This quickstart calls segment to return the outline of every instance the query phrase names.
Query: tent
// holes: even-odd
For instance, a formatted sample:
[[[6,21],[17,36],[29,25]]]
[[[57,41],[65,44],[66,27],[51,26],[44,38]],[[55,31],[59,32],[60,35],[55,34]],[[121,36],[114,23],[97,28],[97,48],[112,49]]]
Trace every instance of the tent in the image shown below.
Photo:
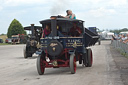
[[[107,31],[103,31],[101,34],[102,39],[112,39],[112,36],[114,36],[114,33],[112,32]]]

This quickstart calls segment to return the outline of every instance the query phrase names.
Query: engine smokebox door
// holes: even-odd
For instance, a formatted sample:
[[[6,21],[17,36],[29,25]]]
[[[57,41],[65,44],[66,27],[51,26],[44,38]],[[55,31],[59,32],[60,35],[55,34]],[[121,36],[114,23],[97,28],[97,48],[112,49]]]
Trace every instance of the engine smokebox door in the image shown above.
[[[49,55],[53,56],[57,56],[61,53],[63,49],[63,45],[59,42],[57,40],[53,40],[48,44],[47,49],[47,51]]]

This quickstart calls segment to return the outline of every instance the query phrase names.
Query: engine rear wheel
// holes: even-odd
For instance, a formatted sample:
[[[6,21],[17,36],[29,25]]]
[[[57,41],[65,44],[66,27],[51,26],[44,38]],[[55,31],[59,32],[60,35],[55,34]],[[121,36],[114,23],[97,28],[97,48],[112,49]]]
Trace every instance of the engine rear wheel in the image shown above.
[[[76,60],[74,55],[70,55],[70,68],[71,74],[75,74],[76,70],[76,65],[77,67],[76,63]]]
[[[44,55],[39,55],[37,59],[37,70],[39,75],[43,75],[45,70],[45,62],[44,64],[45,59],[44,58],[43,59]]]
[[[92,67],[93,59],[92,51],[89,47],[89,49],[87,49],[87,63],[86,67]]]

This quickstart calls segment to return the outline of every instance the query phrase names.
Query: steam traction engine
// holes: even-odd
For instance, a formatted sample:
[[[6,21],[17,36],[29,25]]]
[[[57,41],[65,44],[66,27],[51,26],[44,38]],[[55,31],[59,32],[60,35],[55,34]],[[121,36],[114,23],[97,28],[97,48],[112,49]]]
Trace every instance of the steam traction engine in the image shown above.
[[[31,32],[30,33],[28,37],[28,39],[25,47],[24,48],[24,58],[32,57],[32,56],[38,49],[40,42],[40,38],[42,34],[41,31],[42,33],[42,27],[38,26],[34,26],[34,24],[31,24],[31,26],[25,27],[24,26],[24,30]]]
[[[41,23],[43,28],[48,24],[50,24],[51,29],[51,33],[46,37],[40,38],[40,43],[41,45],[40,50],[39,50],[35,53],[39,54],[38,58],[37,59],[37,70],[39,74],[39,75],[43,75],[45,70],[45,68],[51,68],[51,67],[55,68],[62,67],[70,67],[70,70],[73,75],[76,71],[77,66],[76,63],[78,60],[79,64],[82,64],[87,67],[91,67],[93,62],[93,59],[92,50],[89,48],[86,47],[94,45],[97,41],[99,37],[95,34],[88,30],[89,29],[84,28],[83,23],[85,21],[74,19],[60,18],[53,16],[55,17],[51,17],[51,19],[49,19],[41,21],[39,22]],[[78,36],[71,36],[69,32],[71,27],[73,26],[73,22],[74,23],[82,30],[82,33]]]

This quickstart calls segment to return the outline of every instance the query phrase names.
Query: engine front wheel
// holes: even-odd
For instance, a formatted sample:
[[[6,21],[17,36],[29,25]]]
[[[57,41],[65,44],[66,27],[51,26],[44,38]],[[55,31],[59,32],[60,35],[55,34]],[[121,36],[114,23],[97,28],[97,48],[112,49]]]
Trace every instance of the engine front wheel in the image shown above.
[[[44,64],[45,59],[43,57],[45,56],[39,55],[37,59],[37,70],[39,75],[43,75],[45,70],[45,62]]]
[[[28,57],[26,52],[26,48],[25,46],[23,51],[24,53],[24,58],[27,58]]]
[[[76,64],[76,59],[74,55],[70,55],[70,70],[72,74],[75,74],[77,65]]]
[[[26,51],[26,47],[25,46],[23,51],[24,53],[24,58],[32,57],[32,54],[31,54]]]
[[[101,41],[99,39],[98,41],[98,45],[101,45]]]

